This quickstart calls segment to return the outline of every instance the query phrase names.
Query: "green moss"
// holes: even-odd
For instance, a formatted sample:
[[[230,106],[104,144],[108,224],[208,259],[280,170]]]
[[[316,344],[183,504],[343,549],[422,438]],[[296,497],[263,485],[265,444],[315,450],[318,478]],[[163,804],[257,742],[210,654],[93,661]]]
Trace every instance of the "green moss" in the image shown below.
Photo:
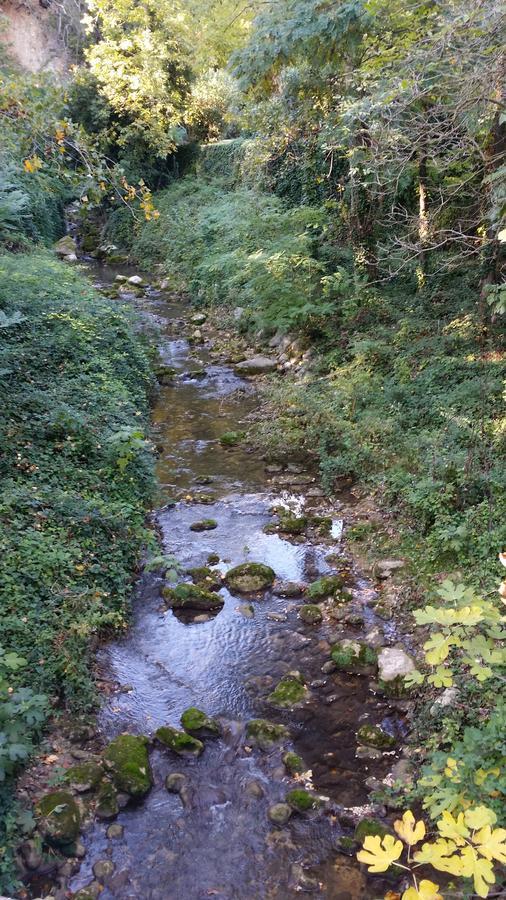
[[[374,668],[377,664],[377,654],[375,650],[363,642],[357,640],[345,639],[332,647],[331,657],[338,669],[351,672],[358,672]]]
[[[273,692],[271,692],[267,698],[268,702],[280,708],[293,708],[302,704],[308,698],[308,690],[300,673],[289,673],[280,681]]]
[[[219,737],[222,732],[219,722],[202,711],[195,707],[191,707],[184,712],[181,717],[181,723],[185,731],[196,737]]]
[[[307,591],[308,596],[313,600],[319,601],[335,595],[343,586],[343,580],[341,576],[335,575],[331,575],[327,576],[324,576],[308,586]]]
[[[104,780],[101,784],[98,791],[96,800],[95,813],[98,818],[103,820],[107,820],[115,818],[119,814],[118,791],[110,781]]]
[[[212,591],[218,591],[222,585],[222,581],[220,573],[212,570],[206,566],[194,567],[187,570],[187,572],[191,577],[194,583],[195,584],[202,587],[207,590]]]
[[[197,610],[212,611],[221,609],[224,604],[224,599],[217,593],[204,589],[193,584],[182,583],[175,588],[165,588],[161,591],[169,608],[185,610]]]
[[[356,826],[353,839],[361,845],[367,836],[378,836],[383,837],[391,833],[387,827],[376,819],[368,818],[364,818]]]
[[[290,774],[302,773],[302,772],[306,771],[307,767],[303,759],[295,753],[290,751],[283,755],[283,763]]]
[[[317,604],[305,604],[298,610],[299,616],[304,623],[313,625],[322,623],[323,618],[322,612]]]
[[[321,536],[327,536],[331,533],[332,525],[332,517],[328,516],[320,516],[316,515],[310,517],[310,523],[315,529],[317,533]]]
[[[61,790],[48,793],[37,802],[35,809],[35,814],[38,821],[38,827],[45,841],[52,846],[60,848],[74,843],[79,834],[80,826],[80,813],[76,801],[69,792]]]
[[[101,760],[88,760],[67,770],[64,777],[65,781],[70,784],[75,786],[78,790],[83,791],[86,789],[90,790],[97,787],[103,776],[104,770],[103,765]]]
[[[194,523],[190,526],[190,530],[196,532],[202,532],[216,529],[218,524],[215,519],[204,519]]]
[[[155,732],[156,739],[166,747],[181,756],[188,756],[197,757],[204,751],[204,744],[199,740],[186,733],[185,731],[181,731],[170,726],[163,726]]]
[[[223,446],[228,447],[232,447],[237,445],[244,439],[245,435],[245,431],[234,432],[236,431],[231,431],[223,434],[220,438],[220,442]]]
[[[290,807],[301,813],[314,809],[321,805],[321,801],[314,794],[302,789],[295,789],[287,793],[286,800]]]
[[[300,535],[304,533],[307,527],[308,521],[306,517],[299,517],[288,513],[284,514],[280,514],[279,519],[280,530],[286,534],[295,535]]]
[[[152,779],[148,753],[148,741],[147,737],[122,734],[112,741],[104,751],[103,758],[105,765],[111,774],[112,781],[117,789],[134,797],[142,797],[150,790]]]
[[[255,719],[249,721],[246,728],[247,739],[258,746],[262,750],[267,751],[290,736],[288,730],[285,726],[276,724],[263,719]]]
[[[265,590],[272,585],[275,579],[275,573],[270,567],[260,563],[251,562],[239,565],[227,572],[224,579],[226,585],[231,592],[246,593],[250,593]]]
[[[211,553],[210,555],[209,553],[207,560],[208,566],[210,566],[217,565],[220,561],[220,557],[219,555],[215,553]]]
[[[360,727],[357,732],[357,739],[358,743],[381,750],[386,750],[391,749],[396,746],[396,739],[380,725],[371,725],[367,724]]]

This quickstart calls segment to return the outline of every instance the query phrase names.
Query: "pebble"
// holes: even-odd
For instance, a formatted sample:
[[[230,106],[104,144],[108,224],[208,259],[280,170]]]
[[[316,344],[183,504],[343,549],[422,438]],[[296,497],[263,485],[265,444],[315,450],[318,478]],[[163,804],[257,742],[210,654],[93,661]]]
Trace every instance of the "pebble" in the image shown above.
[[[165,786],[168,791],[172,793],[180,793],[183,788],[187,786],[187,778],[185,774],[181,773],[170,773],[166,778],[165,782]]]
[[[120,838],[123,836],[124,829],[122,825],[118,823],[112,823],[107,829],[106,834],[109,839],[113,839]]]
[[[323,666],[321,668],[322,673],[325,674],[330,674],[336,671],[337,667],[335,663],[331,660],[330,660],[326,662],[325,662]]]
[[[287,621],[287,615],[278,613],[272,612],[269,613],[267,613],[266,618],[271,621],[279,622],[283,622]]]
[[[292,809],[287,803],[276,803],[269,808],[268,813],[269,818],[272,823],[281,826],[286,824],[289,820],[292,814]]]
[[[318,689],[326,686],[328,682],[324,679],[316,679],[310,683],[310,687],[313,689]]]
[[[105,880],[109,878],[114,874],[115,868],[114,863],[110,860],[98,860],[93,866],[92,870],[95,877],[101,881]]]

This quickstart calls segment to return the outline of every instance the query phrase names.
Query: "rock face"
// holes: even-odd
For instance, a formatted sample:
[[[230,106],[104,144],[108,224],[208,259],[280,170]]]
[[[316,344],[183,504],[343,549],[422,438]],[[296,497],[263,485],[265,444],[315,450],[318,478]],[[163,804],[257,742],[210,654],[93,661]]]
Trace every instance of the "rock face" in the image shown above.
[[[80,823],[80,813],[76,801],[68,791],[59,790],[47,794],[39,800],[36,806],[36,815],[38,819],[38,827],[43,837],[48,844],[57,848],[63,848],[74,843],[79,835]]]
[[[57,256],[62,259],[66,259],[71,261],[77,259],[77,246],[75,240],[69,235],[64,235],[54,246],[54,250]]]
[[[272,585],[275,579],[275,573],[270,567],[260,563],[251,562],[242,564],[230,570],[225,575],[224,580],[227,587],[231,592],[244,593],[253,593],[267,589]]]
[[[264,356],[256,356],[236,364],[235,368],[238,374],[247,375],[259,375],[269,373],[275,371],[277,368],[277,361],[276,359]]]
[[[304,703],[308,696],[308,690],[305,685],[304,680],[299,672],[293,672],[287,674],[278,684],[273,692],[270,693],[267,699],[273,705],[279,708],[285,709],[292,709]]]
[[[254,719],[249,722],[247,726],[246,733],[247,737],[250,742],[256,744],[261,750],[268,751],[273,747],[289,737],[289,732],[285,726],[275,724],[263,719]]]
[[[139,798],[144,796],[149,790],[152,784],[152,777],[148,754],[148,738],[141,736],[123,734],[114,739],[105,750],[103,756],[104,765],[111,775],[113,783],[116,788],[132,797]]]
[[[219,737],[222,732],[219,722],[194,706],[184,712],[181,717],[181,724],[186,732],[198,738],[213,737]]]
[[[217,593],[201,588],[193,584],[182,583],[175,588],[163,588],[162,593],[169,608],[185,610],[220,610],[224,604],[224,599]]]
[[[363,642],[351,639],[343,639],[332,648],[331,656],[333,661],[339,670],[357,673],[364,671],[370,671],[376,668],[377,660],[377,654],[375,650]]]
[[[185,731],[181,731],[170,726],[163,726],[155,732],[155,736],[158,741],[180,756],[198,757],[204,751],[204,744],[199,740],[186,733]]]

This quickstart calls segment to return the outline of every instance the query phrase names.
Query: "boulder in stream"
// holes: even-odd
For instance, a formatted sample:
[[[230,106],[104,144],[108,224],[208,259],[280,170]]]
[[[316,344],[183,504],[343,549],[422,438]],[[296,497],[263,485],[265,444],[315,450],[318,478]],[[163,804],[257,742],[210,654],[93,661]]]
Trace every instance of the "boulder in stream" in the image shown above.
[[[343,580],[341,576],[337,575],[326,575],[309,585],[307,589],[307,594],[310,599],[316,602],[335,596],[343,587]]]
[[[155,738],[164,746],[181,756],[198,757],[204,751],[204,745],[201,741],[184,731],[176,729],[170,726],[161,726],[155,733]]]
[[[220,737],[222,733],[222,729],[219,722],[202,711],[195,707],[191,707],[184,711],[181,717],[181,723],[185,731],[197,738],[214,737]]]
[[[391,734],[381,725],[364,724],[357,730],[357,739],[358,743],[378,750],[391,750],[397,743],[395,737]]]
[[[322,804],[322,799],[316,795],[303,789],[297,788],[287,793],[286,800],[287,804],[296,812],[303,813],[319,808]]]
[[[307,700],[309,693],[302,676],[299,672],[290,672],[281,679],[274,690],[268,695],[267,700],[273,705],[279,708],[286,709],[293,709],[301,705]]]
[[[202,588],[193,584],[183,583],[174,588],[163,587],[162,593],[168,607],[173,609],[188,610],[201,610],[208,611],[220,610],[224,604],[224,598],[219,594]]]
[[[394,647],[385,647],[380,652],[378,658],[378,688],[381,692],[389,697],[396,698],[400,698],[409,693],[409,688],[406,686],[405,677],[415,670],[415,664],[413,660],[403,649]]]
[[[125,793],[132,797],[139,798],[144,796],[149,790],[152,784],[152,777],[148,754],[148,738],[144,736],[122,734],[113,740],[104,751],[103,756],[104,765],[110,773],[113,783],[117,790]]]
[[[96,788],[102,779],[104,774],[103,762],[99,759],[90,759],[72,767],[65,772],[64,779],[73,789],[79,793],[84,793]]]
[[[292,775],[306,771],[307,767],[303,759],[291,750],[283,755],[282,761],[288,772]]]
[[[57,790],[46,794],[37,803],[35,809],[39,830],[47,844],[60,849],[67,847],[75,842],[79,834],[81,820],[79,808],[72,794],[64,790]]]
[[[353,673],[357,673],[375,670],[377,663],[377,654],[375,650],[362,641],[351,639],[343,639],[333,646],[331,654],[332,660],[339,670]]]
[[[254,593],[260,591],[264,591],[272,585],[275,579],[275,572],[268,566],[261,563],[251,562],[241,564],[228,571],[224,577],[225,584],[231,592],[244,593]]]
[[[246,730],[247,739],[251,743],[256,745],[262,750],[266,752],[289,737],[288,729],[285,726],[276,724],[264,719],[253,719],[248,722]]]
[[[311,625],[316,625],[321,623],[323,619],[323,616],[319,606],[315,604],[306,604],[301,606],[298,612],[300,619],[305,623]]]

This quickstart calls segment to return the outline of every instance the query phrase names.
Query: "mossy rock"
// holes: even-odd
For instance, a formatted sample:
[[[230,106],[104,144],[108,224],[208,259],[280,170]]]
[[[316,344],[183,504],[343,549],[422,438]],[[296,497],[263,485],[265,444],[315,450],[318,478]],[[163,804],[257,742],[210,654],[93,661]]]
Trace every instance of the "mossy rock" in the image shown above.
[[[115,787],[120,791],[137,798],[143,797],[149,790],[152,784],[152,777],[148,754],[148,739],[144,736],[122,734],[113,740],[104,751],[103,756],[104,763],[110,774]]]
[[[382,823],[376,819],[368,818],[364,818],[356,826],[354,834],[354,841],[361,844],[367,836],[378,836],[383,837],[392,832]]]
[[[190,525],[190,530],[194,532],[202,532],[216,529],[218,524],[215,519],[204,519],[194,523]]]
[[[220,442],[222,446],[227,447],[232,447],[237,445],[244,439],[245,435],[245,431],[234,432],[236,431],[231,431],[223,434],[220,438]]]
[[[323,619],[322,613],[318,605],[314,604],[306,604],[301,606],[298,612],[299,616],[304,623],[311,625],[316,625],[321,623]]]
[[[319,516],[315,515],[310,518],[310,523],[315,529],[317,533],[321,536],[326,536],[330,535],[332,528],[332,517],[328,516]]]
[[[119,813],[120,809],[118,801],[118,791],[114,785],[109,781],[104,780],[101,784],[98,791],[96,800],[95,813],[98,818],[102,820],[107,820],[115,818]]]
[[[205,565],[200,567],[193,567],[187,570],[187,573],[191,576],[193,583],[209,591],[218,591],[222,586],[222,580],[219,572],[214,571]]]
[[[291,535],[300,535],[305,533],[307,527],[308,521],[306,517],[298,517],[288,513],[284,514],[280,514],[279,519],[280,530],[284,533]]]
[[[39,830],[47,844],[57,848],[61,848],[73,844],[79,836],[81,820],[79,808],[72,794],[64,790],[58,790],[49,793],[42,797],[36,805],[35,810]]]
[[[363,642],[351,639],[344,639],[332,647],[331,657],[339,670],[355,673],[374,670],[377,665],[377,653],[374,649]]]
[[[395,747],[397,742],[395,738],[384,728],[380,725],[373,725],[367,724],[360,727],[357,732],[357,740],[360,744],[380,750],[389,750]]]
[[[343,585],[343,580],[341,576],[337,575],[330,575],[322,577],[308,586],[307,590],[307,594],[312,600],[317,601],[323,600],[336,595],[336,593],[342,589]]]
[[[154,368],[154,373],[158,382],[163,385],[172,383],[176,375],[176,370],[172,367],[168,365],[160,364]]]
[[[247,739],[256,745],[262,750],[266,752],[289,737],[288,729],[285,726],[272,723],[264,719],[253,719],[248,722],[246,730]]]
[[[194,706],[184,711],[181,717],[181,724],[186,732],[198,738],[211,737],[221,737],[222,729],[219,722]]]
[[[377,680],[376,684],[378,692],[391,699],[403,699],[409,696],[413,692],[413,688],[406,684],[405,677],[403,676],[398,676],[393,679],[386,681],[382,679]]]
[[[291,808],[300,813],[304,813],[317,808],[321,805],[321,800],[315,795],[303,789],[295,789],[289,792],[288,792],[285,799],[287,803]]]
[[[208,611],[220,610],[224,604],[224,599],[219,594],[202,588],[193,584],[183,583],[174,588],[165,588],[161,591],[169,608],[185,610],[201,610]]]
[[[163,726],[155,732],[156,739],[166,747],[181,756],[185,756],[198,757],[204,751],[204,745],[201,741],[184,731],[179,730],[169,726]]]
[[[227,587],[231,592],[246,593],[252,593],[265,590],[272,585],[276,577],[274,571],[268,566],[261,563],[250,562],[241,564],[230,570],[226,574],[224,580]]]
[[[64,780],[79,792],[84,792],[92,790],[97,787],[103,777],[104,769],[102,761],[98,760],[89,760],[72,767],[65,772]]]
[[[303,759],[291,750],[283,755],[282,761],[288,772],[292,775],[306,771],[307,767]]]
[[[208,555],[207,562],[208,566],[211,566],[216,565],[220,562],[220,558],[219,554],[215,553],[211,553]]]
[[[304,703],[309,694],[308,690],[300,673],[289,673],[281,679],[274,690],[268,695],[267,699],[271,704],[280,708],[292,709]]]

